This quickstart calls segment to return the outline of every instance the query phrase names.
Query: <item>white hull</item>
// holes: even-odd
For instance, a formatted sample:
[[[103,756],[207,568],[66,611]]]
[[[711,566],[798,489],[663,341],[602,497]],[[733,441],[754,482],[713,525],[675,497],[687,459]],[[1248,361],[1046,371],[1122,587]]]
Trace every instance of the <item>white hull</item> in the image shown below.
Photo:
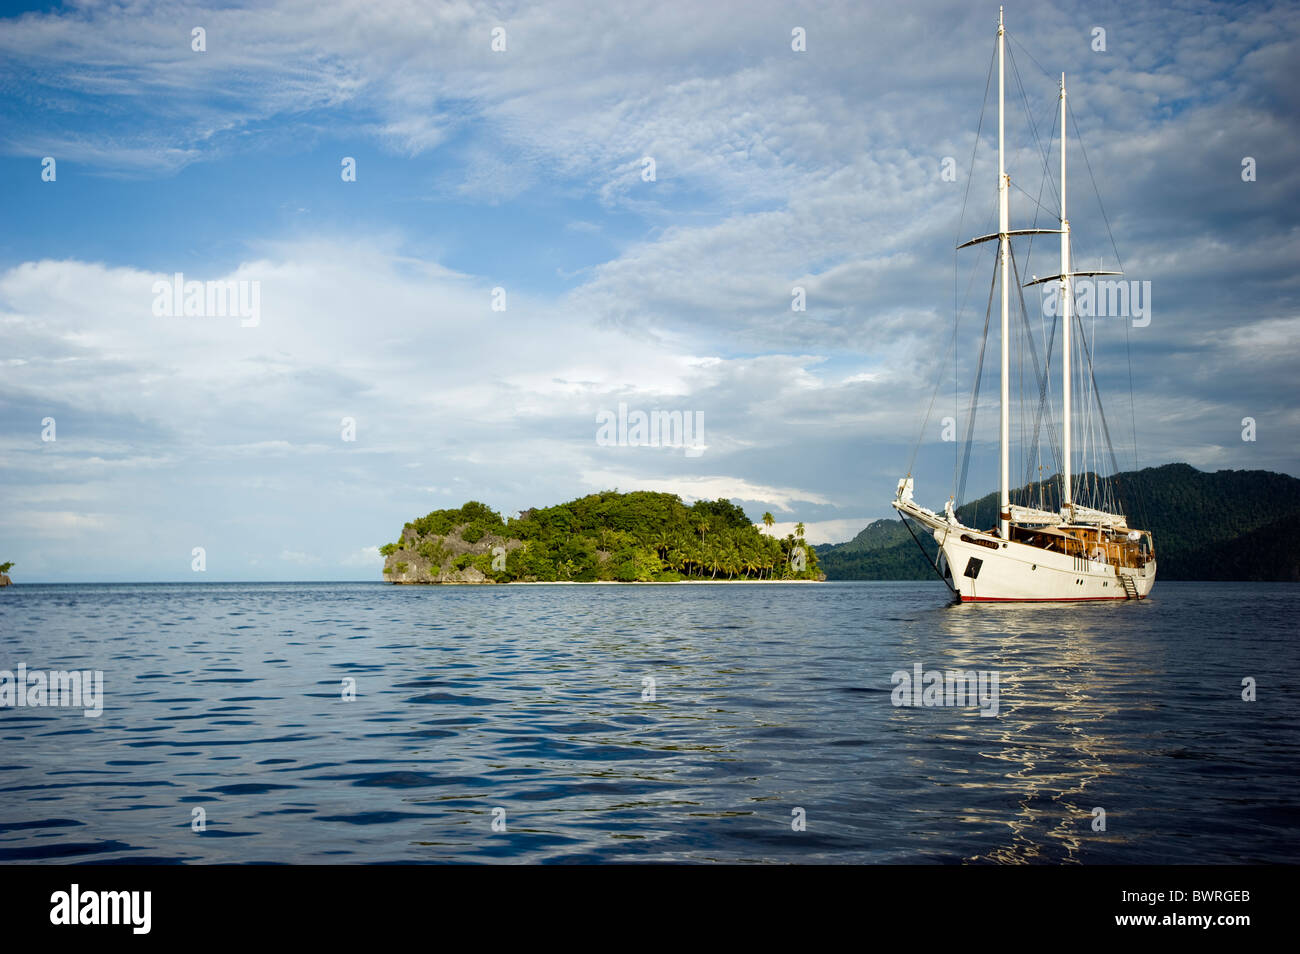
[[[993,536],[964,529],[953,531],[934,531],[950,573],[953,586],[962,601],[1075,601],[1141,599],[1149,594],[1154,584],[1156,569],[1155,559],[1138,569],[1121,569],[1102,562],[1055,553],[1014,541],[1004,542]],[[1121,573],[1131,576],[1133,591],[1126,589]]]
[[[1057,601],[1061,602],[1142,599],[1150,594],[1157,574],[1155,557],[1140,567],[1119,567],[1104,561],[1068,555],[1019,542],[1002,540],[995,534],[975,530],[920,506],[900,493],[893,506],[903,515],[924,525],[938,543],[951,585],[960,601]]]

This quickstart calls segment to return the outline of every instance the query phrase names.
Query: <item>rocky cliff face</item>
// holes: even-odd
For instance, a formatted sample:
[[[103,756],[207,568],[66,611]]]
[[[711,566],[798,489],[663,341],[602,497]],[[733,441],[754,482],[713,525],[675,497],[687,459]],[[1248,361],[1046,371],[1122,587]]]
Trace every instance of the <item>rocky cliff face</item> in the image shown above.
[[[6,574],[0,574],[0,587],[11,585],[12,581]]]
[[[398,547],[386,557],[384,576],[389,582],[412,584],[447,583],[493,583],[490,575],[494,560],[502,567],[505,554],[522,546],[522,542],[488,534],[471,542],[461,536],[471,525],[465,524],[444,535],[431,534],[421,535],[411,525],[404,529]]]

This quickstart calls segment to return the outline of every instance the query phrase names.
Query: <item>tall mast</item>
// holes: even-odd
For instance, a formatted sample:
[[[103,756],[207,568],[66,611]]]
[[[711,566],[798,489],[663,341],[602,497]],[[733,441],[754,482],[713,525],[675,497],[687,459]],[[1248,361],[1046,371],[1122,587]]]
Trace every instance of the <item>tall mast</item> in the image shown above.
[[[1068,512],[1072,506],[1072,491],[1071,390],[1072,286],[1070,278],[1070,235],[1066,207],[1066,97],[1065,74],[1062,73],[1060,91],[1061,152],[1060,221],[1061,232],[1060,257],[1061,295],[1063,323],[1062,384],[1063,406],[1063,466],[1062,515],[1069,520]]]
[[[1005,126],[1004,108],[1005,92],[1005,35],[1002,7],[999,11],[998,46],[999,72],[999,218],[1001,329],[1000,432],[1000,487],[999,534],[1004,540],[1009,537],[1010,502],[1009,497],[1010,468],[1009,463],[1010,426],[1009,412],[1010,400],[1009,375],[1010,358],[1009,339],[1009,301],[1008,274],[1010,243],[1009,236],[1009,181],[1005,171],[1004,152]]]

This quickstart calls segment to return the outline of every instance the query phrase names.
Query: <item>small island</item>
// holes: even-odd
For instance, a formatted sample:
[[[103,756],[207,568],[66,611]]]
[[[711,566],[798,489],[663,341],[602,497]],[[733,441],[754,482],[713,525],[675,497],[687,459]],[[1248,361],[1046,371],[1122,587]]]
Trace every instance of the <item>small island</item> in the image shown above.
[[[10,586],[12,582],[7,572],[15,565],[13,561],[0,563],[0,587]]]
[[[813,546],[805,544],[803,524],[783,539],[771,535],[772,514],[764,514],[765,531],[750,521],[743,509],[725,499],[698,501],[688,508],[677,495],[644,491],[625,493],[606,491],[547,508],[530,509],[508,519],[475,500],[457,509],[437,510],[404,525],[399,540],[379,548],[386,559],[383,575],[389,582],[414,584],[457,583],[568,582],[583,583],[767,582],[824,581]]]

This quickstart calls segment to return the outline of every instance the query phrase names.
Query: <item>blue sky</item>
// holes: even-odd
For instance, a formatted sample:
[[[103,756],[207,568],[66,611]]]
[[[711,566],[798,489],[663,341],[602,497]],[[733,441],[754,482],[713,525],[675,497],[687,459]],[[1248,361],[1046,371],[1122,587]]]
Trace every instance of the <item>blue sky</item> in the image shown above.
[[[143,2],[6,7],[0,23],[0,177],[7,228],[0,235],[0,551],[20,580],[379,579],[378,548],[414,516],[476,498],[509,512],[611,487],[737,499],[754,518],[771,509],[782,527],[803,520],[815,542],[844,539],[882,515],[906,466],[938,374],[940,394],[916,461],[917,496],[938,507],[952,490],[954,445],[940,440],[940,417],[956,407],[949,343],[955,287],[975,288],[958,333],[963,414],[992,251],[952,254],[968,180],[971,198],[961,239],[982,231],[994,207],[990,111],[971,180],[969,165],[995,31],[997,4],[662,4],[597,10],[584,3],[265,3],[245,7]],[[1267,468],[1297,475],[1298,280],[1300,8],[1292,4],[1010,4],[1011,49],[1031,108],[1049,135],[1060,69],[1128,278],[1152,282],[1152,323],[1097,322],[1098,373],[1123,467],[1184,460],[1206,470]],[[703,413],[706,451],[598,445],[595,415],[618,406]],[[258,282],[260,321],[154,315],[152,284],[179,271],[189,280]],[[1043,173],[1015,86],[1008,85],[1013,220],[1028,225]],[[1071,152],[1070,198],[1077,261],[1114,261],[1081,152]],[[987,376],[969,492],[992,489],[995,379]],[[1026,266],[1044,275],[1056,255],[1048,242]],[[806,288],[807,311],[790,310],[792,287]],[[206,550],[206,575],[191,572],[193,547]],[[1242,417],[1256,420],[1257,441],[1242,441]],[[340,178],[343,157],[356,159],[356,182]],[[956,182],[939,175],[946,156],[956,158]],[[1256,181],[1242,181],[1242,158],[1255,159]],[[793,28],[806,31],[806,51],[790,49]],[[41,180],[45,156],[56,159],[56,180]],[[192,50],[193,28],[205,29],[206,51]],[[506,50],[491,50],[493,29],[505,29]],[[1131,417],[1126,343],[1135,375]]]

